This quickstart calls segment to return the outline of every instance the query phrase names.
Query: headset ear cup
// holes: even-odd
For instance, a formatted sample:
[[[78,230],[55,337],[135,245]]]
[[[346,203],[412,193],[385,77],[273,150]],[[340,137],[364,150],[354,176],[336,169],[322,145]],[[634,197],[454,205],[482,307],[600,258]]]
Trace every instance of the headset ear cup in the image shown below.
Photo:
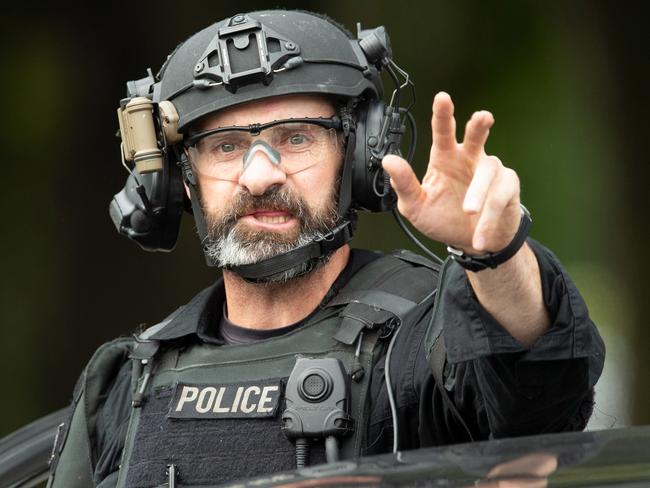
[[[165,167],[162,173],[163,179],[163,185],[155,189],[160,191],[159,198],[160,214],[154,213],[155,224],[158,229],[158,233],[160,241],[160,248],[166,250],[171,250],[175,247],[178,237],[180,229],[180,224],[184,208],[186,196],[181,170],[176,163],[174,153],[169,150],[165,163]]]
[[[150,217],[152,226],[141,243],[142,246],[146,238],[146,249],[151,250],[171,251],[175,246],[179,233],[185,195],[181,170],[177,164],[173,151],[169,150],[166,154],[162,171],[140,176],[150,200],[152,209]]]
[[[390,186],[389,178],[383,171],[379,160],[373,156],[373,150],[379,146],[381,129],[385,118],[386,104],[380,100],[369,100],[359,103],[355,111],[356,135],[354,155],[352,163],[352,204],[356,208],[372,212],[381,212],[391,210],[396,205],[396,197]]]
[[[114,197],[109,207],[109,213],[119,233],[128,237],[139,244],[144,250],[153,251],[170,251],[174,248],[178,238],[185,194],[180,168],[175,163],[173,154],[166,154],[162,171],[145,174],[137,175],[137,181],[133,175],[128,178],[123,190]]]

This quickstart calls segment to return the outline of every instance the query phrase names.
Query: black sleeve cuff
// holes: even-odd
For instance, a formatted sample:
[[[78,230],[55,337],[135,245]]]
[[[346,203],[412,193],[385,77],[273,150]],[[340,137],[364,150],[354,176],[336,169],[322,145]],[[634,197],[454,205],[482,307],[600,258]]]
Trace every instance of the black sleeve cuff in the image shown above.
[[[483,356],[506,353],[524,353],[520,359],[530,361],[580,358],[585,357],[604,357],[604,346],[595,326],[590,319],[586,305],[576,287],[553,253],[529,237],[527,241],[537,258],[540,269],[544,302],[552,320],[552,326],[530,347],[525,346],[511,336],[478,302],[464,270],[457,264],[448,259],[444,266],[439,287],[438,303],[434,313],[434,321],[442,321],[449,363],[456,363],[475,359]]]

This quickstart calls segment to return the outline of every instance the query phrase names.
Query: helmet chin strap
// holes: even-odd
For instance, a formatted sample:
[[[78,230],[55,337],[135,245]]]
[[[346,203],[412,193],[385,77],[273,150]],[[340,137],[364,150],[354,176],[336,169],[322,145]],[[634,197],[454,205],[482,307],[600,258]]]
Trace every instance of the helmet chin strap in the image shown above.
[[[265,259],[255,263],[245,265],[227,266],[226,268],[242,277],[246,281],[254,283],[263,283],[269,281],[279,274],[299,268],[303,268],[291,277],[303,276],[313,270],[318,263],[351,240],[356,226],[356,212],[351,209],[351,192],[352,166],[355,143],[355,131],[349,131],[347,137],[346,150],[339,194],[338,210],[340,217],[336,227],[325,235],[315,238],[310,242],[280,255]],[[191,203],[198,235],[202,244],[206,243],[208,237],[206,221],[198,196],[197,181],[185,154],[181,151],[179,159],[185,181],[189,189]],[[202,245],[207,265],[213,267],[219,265],[207,254],[205,245]]]
[[[311,242],[287,252],[252,264],[233,266],[227,266],[226,269],[234,272],[249,282],[258,283],[269,282],[270,278],[297,268],[302,268],[291,277],[303,276],[313,270],[316,264],[351,240],[353,232],[353,225],[351,220],[346,219],[334,229],[326,235],[315,238]]]

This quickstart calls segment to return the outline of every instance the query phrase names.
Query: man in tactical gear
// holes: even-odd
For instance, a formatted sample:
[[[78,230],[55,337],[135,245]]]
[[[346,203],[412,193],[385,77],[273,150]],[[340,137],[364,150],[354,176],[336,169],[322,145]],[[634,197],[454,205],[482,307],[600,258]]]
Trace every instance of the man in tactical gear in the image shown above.
[[[55,441],[50,487],[208,485],[342,458],[472,440],[585,428],[593,403],[593,387],[602,369],[605,348],[575,287],[552,253],[527,237],[531,217],[519,201],[519,177],[483,149],[494,117],[487,111],[476,112],[466,125],[463,142],[457,142],[452,100],[442,91],[433,98],[432,141],[428,170],[421,183],[399,151],[407,110],[400,107],[400,92],[409,76],[394,63],[385,29],[360,30],[356,38],[329,18],[306,12],[276,10],[234,15],[191,36],[172,53],[158,74],[130,83],[119,111],[124,159],[136,165],[124,189],[111,203],[110,213],[119,231],[149,250],[173,248],[184,203],[192,209],[208,264],[223,268],[223,278],[158,324],[137,335],[105,344],[94,354],[75,389],[71,417]],[[358,210],[381,211],[396,208],[424,235],[449,245],[450,257],[443,264],[405,251],[388,255],[349,248]],[[383,102],[380,74],[384,69],[396,82],[390,103]]]

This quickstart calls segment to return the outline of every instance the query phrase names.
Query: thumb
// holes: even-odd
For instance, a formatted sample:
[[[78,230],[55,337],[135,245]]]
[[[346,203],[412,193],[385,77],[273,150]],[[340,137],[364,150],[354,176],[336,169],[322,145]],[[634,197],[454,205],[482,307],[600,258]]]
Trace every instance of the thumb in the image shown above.
[[[398,209],[407,219],[416,206],[421,194],[422,190],[420,183],[412,168],[408,162],[402,158],[396,155],[388,155],[382,159],[382,167],[390,177],[391,184],[397,195],[398,199]]]

